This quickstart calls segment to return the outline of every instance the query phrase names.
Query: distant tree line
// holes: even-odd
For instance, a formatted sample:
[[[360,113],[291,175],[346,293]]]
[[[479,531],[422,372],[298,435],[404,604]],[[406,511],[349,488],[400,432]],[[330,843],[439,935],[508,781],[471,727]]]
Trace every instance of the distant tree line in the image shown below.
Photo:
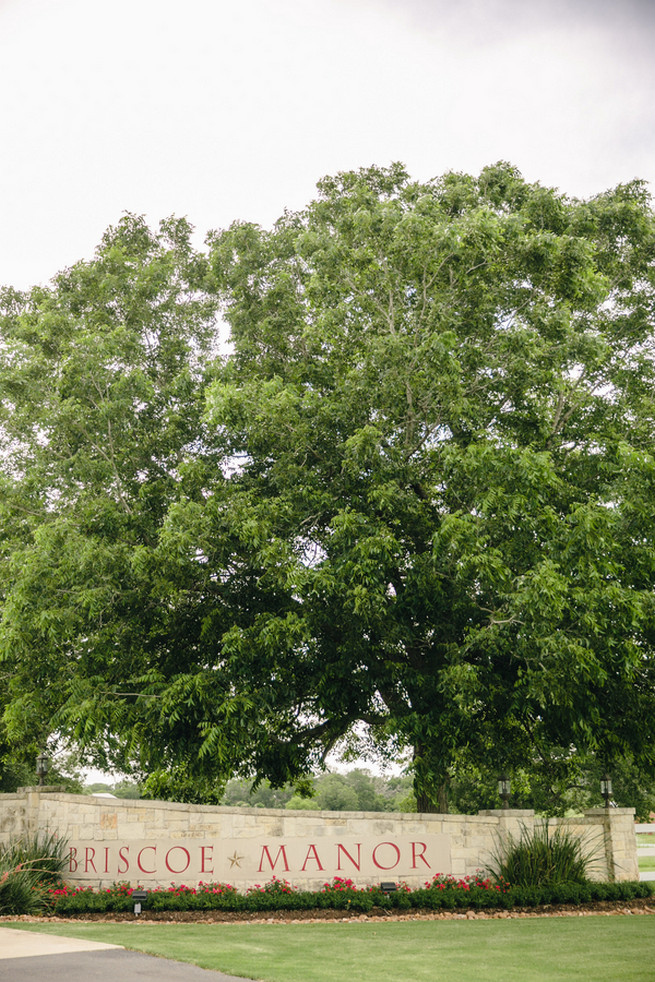
[[[298,786],[272,787],[268,780],[263,780],[254,788],[252,779],[235,778],[228,781],[223,792],[212,796],[205,794],[203,800],[224,806],[305,810],[389,812],[416,812],[417,806],[411,773],[394,776],[374,773],[365,768],[355,768],[346,772],[330,771],[313,775]],[[561,783],[547,788],[543,780],[535,781],[529,770],[525,768],[512,776],[512,807],[534,808],[541,814],[580,812],[599,804],[598,791],[601,773],[597,768],[581,775],[578,783]],[[449,785],[451,811],[460,814],[474,814],[481,810],[497,808],[501,805],[495,772],[489,767],[470,767],[459,772]],[[648,821],[650,813],[655,807],[655,795],[649,782],[642,782],[637,769],[624,771],[613,780],[616,804],[635,806],[637,819]],[[120,798],[152,797],[144,787],[130,780],[124,779],[114,784],[94,783],[84,787],[85,794],[109,792]]]

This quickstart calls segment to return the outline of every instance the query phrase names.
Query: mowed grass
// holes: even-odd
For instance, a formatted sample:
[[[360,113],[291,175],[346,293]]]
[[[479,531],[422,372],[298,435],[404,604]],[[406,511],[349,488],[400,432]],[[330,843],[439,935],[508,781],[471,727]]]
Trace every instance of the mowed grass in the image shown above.
[[[637,851],[638,863],[639,872],[651,872],[655,871],[655,856],[640,855],[639,847]],[[655,833],[638,833],[636,837],[638,847],[643,846],[655,847]]]
[[[368,923],[164,925],[128,924],[12,924],[7,926],[123,945],[128,948],[266,982],[341,982],[347,978],[357,978],[358,982],[446,982],[590,982],[653,982],[655,959],[655,919],[652,915],[493,920]]]
[[[643,872],[650,872],[655,871],[655,856],[641,856],[638,849],[637,853],[639,870]],[[655,833],[641,833],[636,836],[638,846],[646,846],[655,847]]]

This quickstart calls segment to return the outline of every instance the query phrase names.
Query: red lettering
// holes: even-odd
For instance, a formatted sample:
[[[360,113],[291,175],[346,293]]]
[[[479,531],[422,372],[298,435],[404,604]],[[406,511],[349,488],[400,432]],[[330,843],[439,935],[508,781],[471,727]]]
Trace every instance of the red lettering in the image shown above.
[[[361,844],[357,842],[357,860],[355,860],[342,844],[338,843],[337,846],[337,869],[341,871],[341,852],[343,852],[357,870],[359,871],[361,867]]]
[[[140,871],[147,874],[153,874],[157,871],[155,868],[151,869],[147,869],[143,866],[141,862],[141,858],[144,852],[150,850],[154,852],[156,857],[156,846],[148,846],[141,849],[138,854],[137,859],[137,865]]]
[[[322,872],[324,868],[320,861],[315,845],[310,844],[304,863],[301,869],[303,871],[307,870],[306,869],[307,864],[313,852],[313,858],[317,865],[317,869]]]
[[[69,854],[69,872],[76,872],[78,867],[78,863],[76,858],[77,854],[77,849],[74,847],[70,847]]]
[[[266,856],[270,865],[271,870],[274,870],[280,856],[281,854],[285,865],[284,866],[283,872],[289,872],[289,868],[285,846],[281,845],[278,850],[275,860],[272,860],[268,847],[263,845],[258,872],[263,872],[263,868],[264,856]]]
[[[181,846],[175,846],[168,850],[166,854],[165,861],[166,868],[171,872],[177,874],[183,873],[189,868],[190,862],[190,855],[187,849]],[[180,869],[175,869],[170,865],[169,860],[170,854],[176,850],[180,850],[186,855],[186,864]]]
[[[382,842],[375,847],[372,854],[372,860],[375,866],[383,870],[390,870],[396,867],[400,861],[400,850],[394,843],[388,842]],[[378,850],[384,846],[388,846],[396,852],[396,860],[389,865],[385,865],[377,861],[376,855]]]
[[[207,850],[210,854],[207,858],[210,863],[214,862],[213,861],[213,857],[211,854],[214,846],[201,846],[201,873],[212,873],[214,872],[213,868],[205,868],[205,853]]]
[[[129,868],[129,846],[124,846],[119,849],[119,859],[125,864],[124,869],[119,865],[117,870],[118,874],[126,873]]]
[[[97,873],[94,860],[95,858],[95,848],[87,847],[85,851],[85,872],[89,872],[89,865],[93,871]]]
[[[109,854],[109,847],[105,847],[105,865],[104,872],[107,873],[109,872],[108,868]]]
[[[430,870],[431,868],[429,863],[425,858],[424,854],[427,847],[425,843],[419,842],[412,842],[412,867],[413,869],[417,868],[417,859],[420,859]],[[419,854],[417,850],[417,846],[422,846],[422,850]]]

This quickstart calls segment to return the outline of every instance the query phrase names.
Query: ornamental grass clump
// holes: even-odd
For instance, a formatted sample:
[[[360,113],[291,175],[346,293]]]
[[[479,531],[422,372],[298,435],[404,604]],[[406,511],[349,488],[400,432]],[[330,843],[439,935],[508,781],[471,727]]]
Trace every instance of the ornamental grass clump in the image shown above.
[[[559,826],[552,830],[545,823],[532,829],[523,828],[518,838],[510,834],[499,844],[489,865],[490,874],[497,880],[511,883],[513,887],[528,887],[537,888],[559,884],[584,884],[589,882],[589,873],[595,862],[595,854],[584,851],[582,839]]]
[[[0,851],[0,914],[36,913],[42,910],[48,903],[48,890],[60,881],[65,862],[65,842],[55,834],[44,834],[36,836],[27,836],[14,840]]]
[[[11,869],[3,868],[4,864],[0,858],[0,914],[32,913],[40,908],[40,895],[35,889],[35,885],[29,871],[23,868],[21,864]]]

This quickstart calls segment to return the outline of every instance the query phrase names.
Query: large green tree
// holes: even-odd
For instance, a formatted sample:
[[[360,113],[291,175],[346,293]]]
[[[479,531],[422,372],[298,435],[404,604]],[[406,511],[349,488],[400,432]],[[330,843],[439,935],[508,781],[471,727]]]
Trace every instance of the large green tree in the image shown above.
[[[271,232],[243,223],[210,237],[208,259],[194,255],[188,243],[166,246],[136,223],[150,250],[134,270],[126,247],[117,276],[136,336],[165,313],[163,337],[182,346],[172,372],[124,401],[120,394],[128,356],[111,354],[125,323],[114,300],[103,301],[112,236],[96,259],[61,278],[53,292],[8,302],[3,331],[6,381],[57,393],[53,407],[5,432],[16,461],[7,475],[11,535],[6,541],[1,652],[13,694],[4,718],[17,735],[24,706],[35,699],[43,727],[57,728],[108,759],[161,772],[153,786],[174,793],[177,773],[214,781],[234,771],[283,783],[305,773],[355,732],[382,747],[411,750],[419,809],[444,808],[449,778],[482,759],[487,770],[529,767],[559,781],[576,758],[654,773],[654,612],[655,540],[653,356],[653,216],[644,186],[635,182],[582,203],[525,181],[512,167],[498,164],[475,177],[453,174],[419,185],[399,166],[348,173],[321,181],[318,197],[303,212],[285,215]],[[215,302],[231,328],[231,352],[217,361],[212,382],[200,358],[211,342]],[[85,397],[86,357],[95,366],[102,351],[111,404]],[[136,345],[127,376],[133,383],[148,349]],[[160,392],[167,410],[151,411],[151,392]],[[73,380],[79,412],[66,401]],[[120,430],[126,453],[110,449]]]
[[[238,686],[261,676],[270,695],[277,754],[295,764],[329,748],[360,722],[383,737],[391,735],[413,748],[419,807],[445,806],[443,789],[462,752],[492,759],[500,770],[533,758],[560,759],[591,753],[610,762],[628,752],[653,767],[653,361],[653,217],[644,188],[638,183],[581,203],[528,183],[503,164],[472,178],[454,174],[424,186],[412,182],[401,167],[344,174],[321,183],[319,197],[303,213],[286,215],[271,233],[241,224],[213,238],[212,265],[232,330],[234,354],[210,394],[210,414],[231,469],[228,493],[217,496],[222,521],[233,515],[255,540],[235,545],[235,565],[252,583],[253,602],[219,644]],[[191,511],[180,519],[215,570],[216,527],[204,508],[196,526]]]
[[[192,453],[201,457],[203,390],[217,338],[215,302],[200,289],[207,264],[190,246],[191,229],[185,221],[170,220],[153,234],[142,219],[128,215],[107,232],[93,259],[61,273],[50,286],[22,293],[3,291],[0,354],[0,452],[3,463],[0,532],[0,588],[2,600],[0,655],[3,713],[0,747],[6,769],[42,750],[54,734],[74,736],[95,764],[128,767],[144,758],[150,767],[169,762],[155,736],[134,714],[125,727],[123,702],[152,701],[162,679],[189,667],[184,606],[160,601],[156,554],[162,522],[184,483],[183,466]],[[178,758],[185,756],[183,730],[175,747]],[[135,745],[148,742],[149,758]]]

